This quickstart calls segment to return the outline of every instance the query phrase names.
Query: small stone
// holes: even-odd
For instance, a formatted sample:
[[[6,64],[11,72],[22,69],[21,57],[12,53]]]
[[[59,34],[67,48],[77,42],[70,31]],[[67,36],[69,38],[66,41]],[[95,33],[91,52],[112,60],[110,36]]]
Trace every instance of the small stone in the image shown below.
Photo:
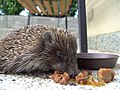
[[[69,83],[70,86],[78,86],[74,83]]]
[[[3,81],[3,79],[0,79],[0,81]]]
[[[12,79],[12,81],[17,81],[14,79]]]

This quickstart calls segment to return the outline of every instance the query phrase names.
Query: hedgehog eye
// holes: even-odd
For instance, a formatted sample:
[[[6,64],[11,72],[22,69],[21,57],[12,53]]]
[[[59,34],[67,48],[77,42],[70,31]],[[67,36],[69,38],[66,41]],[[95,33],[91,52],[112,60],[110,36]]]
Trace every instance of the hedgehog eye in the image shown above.
[[[57,54],[58,57],[62,59],[64,59],[64,56],[62,52],[60,51],[58,51]]]

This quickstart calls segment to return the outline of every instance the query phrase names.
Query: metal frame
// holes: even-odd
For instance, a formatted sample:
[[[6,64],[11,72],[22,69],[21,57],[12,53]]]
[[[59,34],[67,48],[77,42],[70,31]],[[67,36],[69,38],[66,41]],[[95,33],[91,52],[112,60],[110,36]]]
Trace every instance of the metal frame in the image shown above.
[[[66,4],[67,0],[65,2],[65,27],[66,31],[68,28],[67,15],[66,8]],[[60,10],[60,0],[58,0],[58,23],[57,27],[59,27],[59,18],[61,18],[60,13],[61,15]],[[27,21],[27,25],[30,25],[30,20],[32,15],[29,11],[29,13]]]
[[[31,14],[30,13],[28,14],[27,25],[30,25]]]
[[[86,18],[86,13],[85,0],[78,0],[78,19],[79,33],[79,41],[80,49],[80,53],[87,53],[88,52],[87,41],[87,31]]]

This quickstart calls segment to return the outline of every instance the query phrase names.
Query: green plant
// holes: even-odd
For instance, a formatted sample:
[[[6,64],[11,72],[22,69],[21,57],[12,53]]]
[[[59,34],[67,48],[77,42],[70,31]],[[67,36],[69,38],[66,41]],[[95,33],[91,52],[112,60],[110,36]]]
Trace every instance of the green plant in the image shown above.
[[[78,0],[73,0],[72,4],[68,13],[68,16],[75,16],[75,12],[77,11],[78,4]]]
[[[16,1],[18,0],[0,0],[0,10],[6,15],[18,15],[24,8]]]
[[[18,15],[24,8],[16,1],[18,0],[0,0],[0,9],[2,12],[3,13],[6,15]],[[77,4],[78,0],[73,0],[72,4],[68,13],[68,16],[74,16],[77,9]]]

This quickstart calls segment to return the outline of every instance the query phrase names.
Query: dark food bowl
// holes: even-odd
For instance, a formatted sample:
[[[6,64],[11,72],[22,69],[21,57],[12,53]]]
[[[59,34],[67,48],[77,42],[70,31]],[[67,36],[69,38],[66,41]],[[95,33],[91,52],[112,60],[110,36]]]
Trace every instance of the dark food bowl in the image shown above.
[[[117,60],[119,56],[117,55],[109,54],[95,53],[79,53],[77,54],[78,68],[81,69],[86,69],[97,70],[101,68],[111,68],[115,67]]]

